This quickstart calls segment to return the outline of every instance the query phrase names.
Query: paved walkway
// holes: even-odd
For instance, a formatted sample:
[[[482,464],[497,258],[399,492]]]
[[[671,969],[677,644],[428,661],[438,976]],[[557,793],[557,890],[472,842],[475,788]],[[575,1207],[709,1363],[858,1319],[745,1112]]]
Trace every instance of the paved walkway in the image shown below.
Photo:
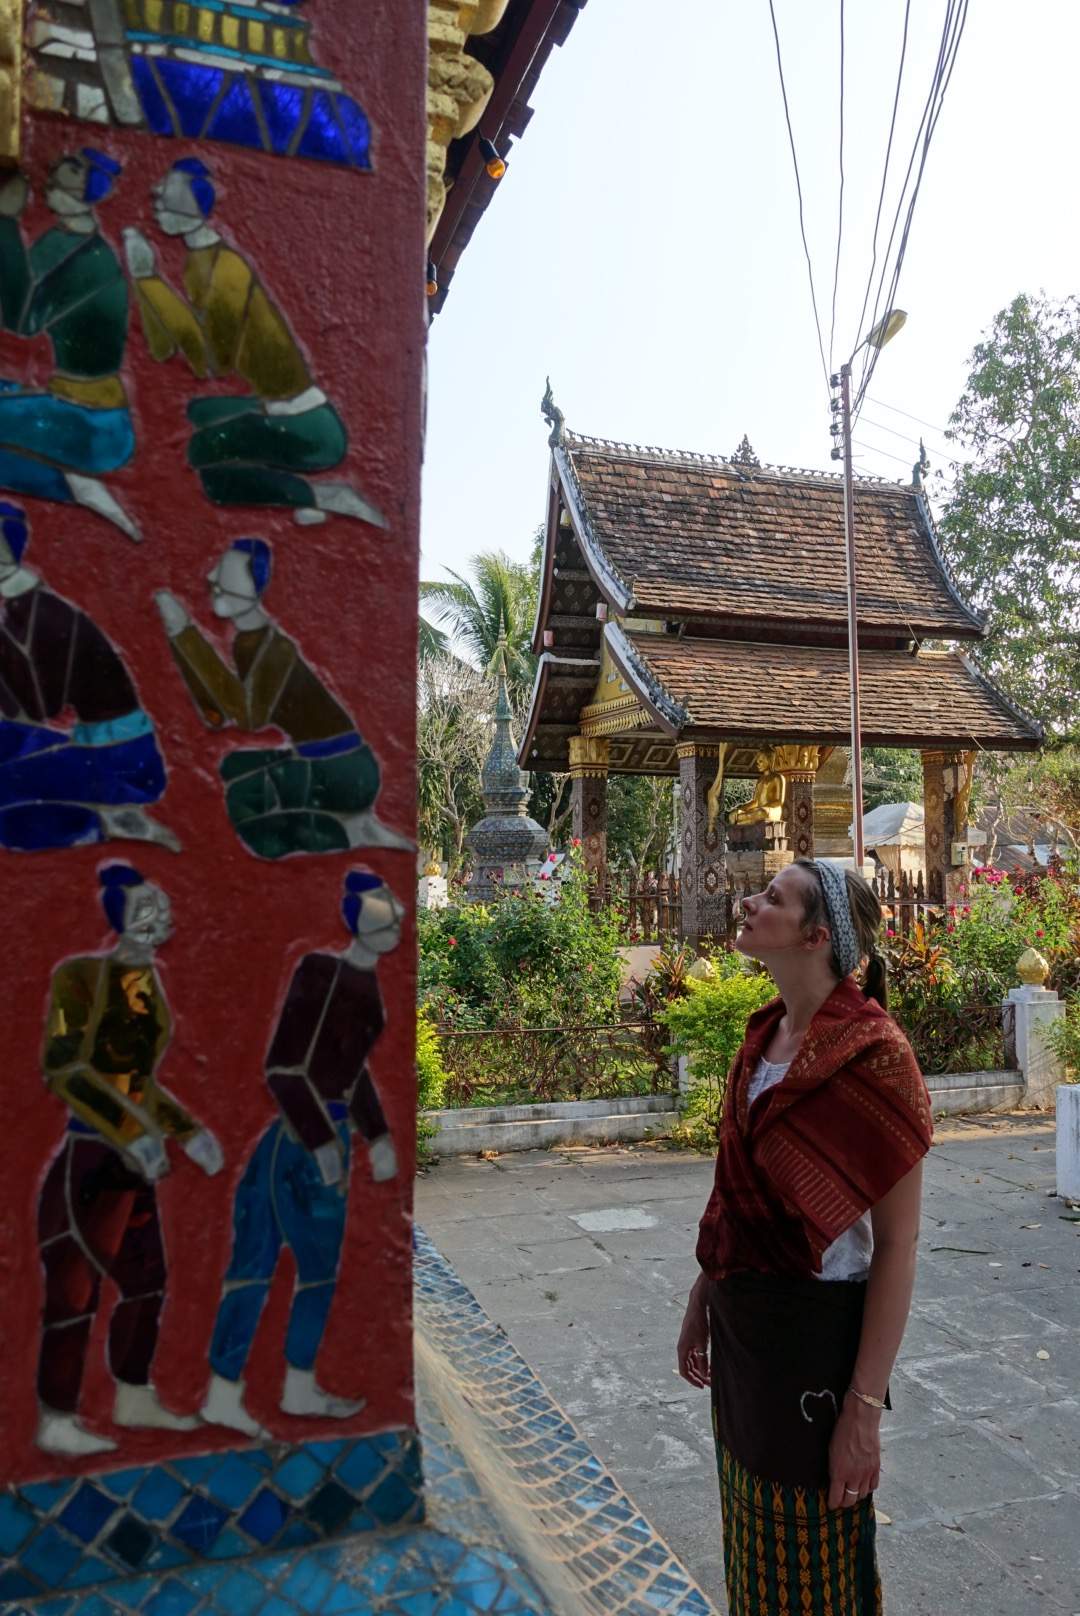
[[[1080,1229],[1048,1191],[1054,1186],[1053,1123],[1045,1118],[1016,1116],[942,1125],[929,1163],[917,1298],[894,1380],[879,1508],[888,1521],[879,1532],[888,1616],[1033,1616],[1080,1616]],[[692,1275],[694,1232],[712,1177],[707,1158],[647,1147],[571,1149],[446,1162],[418,1181],[417,1220],[575,1421],[594,1449],[722,1610],[725,1602],[707,1399],[684,1384],[673,1370],[675,1337]]]

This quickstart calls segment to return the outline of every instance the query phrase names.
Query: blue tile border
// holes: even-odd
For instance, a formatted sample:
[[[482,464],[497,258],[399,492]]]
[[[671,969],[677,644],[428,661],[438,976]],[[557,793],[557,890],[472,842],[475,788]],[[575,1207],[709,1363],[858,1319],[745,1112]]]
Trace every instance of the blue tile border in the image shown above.
[[[60,1594],[146,1573],[159,1574],[204,1562],[230,1560],[279,1547],[299,1548],[338,1537],[421,1521],[423,1509],[419,1438],[413,1429],[397,1429],[366,1436],[290,1445],[280,1443],[178,1459],[169,1462],[11,1488],[0,1493],[0,1602]],[[154,1616],[187,1616],[177,1605]]]

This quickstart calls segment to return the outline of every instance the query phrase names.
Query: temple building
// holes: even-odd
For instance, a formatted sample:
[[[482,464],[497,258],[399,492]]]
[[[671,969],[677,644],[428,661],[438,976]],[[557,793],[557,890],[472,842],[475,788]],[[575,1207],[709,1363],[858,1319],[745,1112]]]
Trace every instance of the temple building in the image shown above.
[[[572,774],[573,827],[595,877],[606,870],[606,787],[611,773],[672,775],[680,781],[682,804],[682,931],[690,939],[723,933],[731,884],[757,886],[786,863],[815,852],[817,833],[827,829],[828,852],[837,853],[838,768],[828,769],[834,750],[851,743],[842,480],[830,474],[760,464],[746,439],[731,459],[613,442],[568,432],[548,390],[543,408],[552,428],[545,552],[534,644],[540,663],[518,762],[526,768]],[[1043,733],[979,672],[963,648],[982,639],[985,624],[961,597],[941,551],[919,474],[910,485],[860,479],[854,491],[863,745],[918,749],[923,759],[927,886],[934,901],[945,900],[964,864],[973,762],[977,750],[1035,749]],[[734,777],[754,780],[753,799],[724,818],[723,785]]]

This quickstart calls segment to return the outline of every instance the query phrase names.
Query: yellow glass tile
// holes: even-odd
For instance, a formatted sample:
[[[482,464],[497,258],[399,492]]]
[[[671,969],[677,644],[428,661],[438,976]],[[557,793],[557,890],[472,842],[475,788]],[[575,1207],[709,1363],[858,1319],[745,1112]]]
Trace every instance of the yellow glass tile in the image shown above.
[[[310,43],[307,29],[294,31],[293,56],[296,62],[313,65],[310,49]]]
[[[145,0],[146,27],[150,30],[156,32],[162,31],[164,16],[164,0]]]
[[[289,30],[278,27],[272,29],[272,54],[279,59],[289,60]]]
[[[197,17],[197,35],[200,40],[206,42],[214,42],[214,33],[215,13],[201,8]]]
[[[124,7],[125,19],[128,27],[133,28],[142,27],[142,15],[139,0],[124,0]]]
[[[173,31],[184,35],[189,31],[191,23],[191,6],[181,0],[176,0],[173,13]]]
[[[238,18],[222,13],[221,22],[221,41],[225,46],[235,49],[239,48],[240,42],[240,24]]]
[[[266,47],[266,28],[262,22],[251,20],[247,24],[248,38],[248,50],[256,54],[263,54]]]

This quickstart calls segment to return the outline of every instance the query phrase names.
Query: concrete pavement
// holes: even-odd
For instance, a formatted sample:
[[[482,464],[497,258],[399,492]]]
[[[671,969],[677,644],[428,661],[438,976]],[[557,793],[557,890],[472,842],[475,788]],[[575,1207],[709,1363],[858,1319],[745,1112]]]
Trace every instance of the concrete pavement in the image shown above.
[[[929,1160],[916,1302],[893,1382],[879,1510],[888,1520],[878,1533],[888,1609],[895,1616],[940,1616],[948,1609],[985,1616],[1080,1615],[1080,1225],[1055,1198],[1053,1120],[1020,1115],[942,1124]],[[674,1373],[674,1342],[693,1269],[694,1232],[712,1180],[710,1159],[649,1146],[563,1149],[445,1162],[417,1181],[417,1219],[696,1578],[723,1610],[723,1580],[714,1465],[706,1399]]]

